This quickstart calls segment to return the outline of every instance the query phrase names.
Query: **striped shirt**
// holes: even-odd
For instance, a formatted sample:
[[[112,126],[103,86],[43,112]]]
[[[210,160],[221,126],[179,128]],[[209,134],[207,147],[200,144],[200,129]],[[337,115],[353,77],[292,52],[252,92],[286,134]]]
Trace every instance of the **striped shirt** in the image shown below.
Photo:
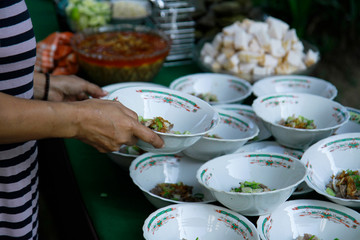
[[[0,240],[11,239],[37,239],[38,219],[38,175],[37,146],[36,141],[27,141],[29,142],[0,145]],[[33,99],[33,76],[36,53],[36,39],[35,39],[31,20],[24,0],[0,0],[0,92],[15,96],[20,98]]]

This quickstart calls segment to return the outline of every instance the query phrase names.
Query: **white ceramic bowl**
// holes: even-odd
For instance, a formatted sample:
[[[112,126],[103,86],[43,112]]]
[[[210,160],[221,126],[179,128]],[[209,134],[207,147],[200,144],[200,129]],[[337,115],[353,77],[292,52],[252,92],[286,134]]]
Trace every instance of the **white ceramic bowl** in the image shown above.
[[[348,122],[349,118],[349,114],[346,108],[340,104],[332,100],[322,97],[310,94],[300,93],[293,93],[285,94],[273,94],[261,96],[254,100],[252,106],[255,112],[263,121],[266,127],[280,144],[291,148],[300,149],[305,149],[314,143],[333,134],[341,126]],[[313,120],[316,127],[315,129],[303,129],[288,127],[279,124],[280,120],[285,119],[284,120],[293,115],[296,117],[302,116],[310,120]]]
[[[122,145],[119,151],[110,152],[106,153],[109,158],[118,165],[120,166],[120,168],[126,171],[129,171],[129,168],[131,163],[134,159],[142,154],[142,152],[136,151],[134,150],[132,146]]]
[[[247,144],[239,148],[235,153],[253,152],[274,153],[283,154],[291,156],[296,158],[300,160],[304,152],[303,150],[294,149],[285,147],[281,145],[275,141],[257,141],[259,142],[255,142],[248,144]],[[306,194],[313,191],[313,189],[308,186],[304,180],[295,190],[292,195],[297,196]]]
[[[271,137],[271,133],[268,131],[264,125],[262,120],[256,115],[251,106],[242,104],[220,104],[215,107],[230,111],[233,111],[237,113],[246,117],[255,122],[259,129],[259,134],[253,139],[249,140],[249,144],[250,142],[261,141],[267,139]]]
[[[238,148],[242,146],[251,139],[257,136],[259,132],[259,129],[256,124],[249,119],[232,111],[228,111],[218,108],[216,108],[220,116],[220,122],[216,128],[209,132],[209,136],[205,136],[191,146],[183,150],[184,154],[192,158],[205,161],[227,154],[234,153]],[[215,135],[221,138],[210,137],[211,135]]]
[[[239,153],[226,155],[216,158],[205,163],[198,170],[196,176],[201,185],[209,189],[220,203],[232,210],[240,213],[244,215],[255,216],[266,214],[272,211],[288,199],[296,188],[305,178],[307,172],[304,164],[297,159],[286,155],[273,153],[271,154],[251,152]],[[276,189],[268,192],[253,193],[231,192],[231,188],[239,186],[239,183],[245,181],[253,181],[264,184],[271,189]]]
[[[145,86],[146,87],[155,87],[166,88],[168,87],[159,84],[148,82],[125,82],[121,83],[116,83],[104,86],[102,89],[108,92],[107,96],[103,97],[103,99],[107,99],[110,95],[112,93],[119,89],[131,87]]]
[[[157,117],[162,117],[174,125],[172,130],[182,132],[189,131],[191,134],[185,134],[165,133],[157,132],[159,136],[163,139],[165,144],[163,148],[156,149],[151,145],[141,140],[138,141],[136,145],[148,152],[167,153],[177,153],[190,146],[200,139],[204,135],[216,127],[219,121],[219,116],[216,110],[206,102],[198,98],[182,92],[164,88],[150,87],[143,87],[139,86],[119,89],[112,93],[109,97],[110,100],[118,101],[135,112],[141,117],[151,119]]]
[[[210,191],[199,184],[196,178],[196,170],[200,167],[201,163],[180,154],[162,154],[146,153],[133,160],[129,169],[131,177],[135,185],[141,189],[145,196],[155,207],[160,208],[170,204],[183,203],[182,201],[173,200],[162,197],[150,192],[157,184],[164,183],[176,183],[183,182],[183,184],[193,187],[193,194],[199,193],[204,195],[203,201],[198,203],[205,203],[214,202],[215,200]]]
[[[343,170],[360,170],[360,133],[347,133],[343,134],[335,135],[324,139],[309,147],[305,152],[301,160],[308,167],[308,175],[305,180],[310,187],[320,194],[326,197],[336,203],[347,206],[356,208],[360,208],[360,200],[339,198],[340,197],[334,197],[326,193],[326,186],[330,181],[332,175],[336,175]]]
[[[350,117],[349,121],[338,129],[337,131],[336,129],[336,134],[349,133],[356,132],[360,132],[360,110],[354,108],[348,107],[346,107],[349,113]]]
[[[329,240],[339,239],[340,240],[352,240],[359,239],[360,233],[360,214],[352,209],[329,202],[316,200],[292,200],[284,203],[270,214],[260,216],[257,222],[257,228],[262,240],[293,240],[305,234],[311,234],[316,236],[320,239]]]
[[[212,73],[195,73],[197,74],[192,74],[181,77],[172,81],[170,85],[170,89],[172,89],[187,93],[196,95],[201,94],[211,94],[216,95],[217,101],[209,101],[210,104],[218,104],[239,103],[243,102],[246,98],[250,96],[252,92],[252,87],[250,83],[243,79],[230,75],[226,74]]]
[[[253,94],[258,97],[269,94],[290,93],[307,93],[316,95],[324,97],[333,100],[337,95],[337,90],[335,86],[328,81],[318,78],[308,76],[296,75],[284,75],[280,76],[275,76],[264,78],[258,81],[253,84]]]
[[[221,239],[232,240],[238,240],[242,239],[251,240],[255,240],[260,239],[255,226],[245,217],[237,213],[226,208],[209,204],[200,204],[186,203],[167,206],[157,210],[149,215],[145,221],[143,227],[143,235],[146,240],[173,240],[177,239],[184,240],[200,240],[204,239],[209,240],[217,240]]]

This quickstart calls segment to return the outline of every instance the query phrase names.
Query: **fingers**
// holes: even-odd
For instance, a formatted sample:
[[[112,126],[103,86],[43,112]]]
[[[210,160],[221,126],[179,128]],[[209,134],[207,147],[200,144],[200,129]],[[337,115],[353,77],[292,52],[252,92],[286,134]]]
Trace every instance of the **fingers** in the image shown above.
[[[108,93],[98,86],[94,84],[87,82],[85,86],[85,92],[92,97],[97,98],[103,97],[107,95]]]
[[[161,137],[152,130],[147,127],[146,127],[139,123],[137,127],[134,130],[134,135],[140,139],[152,145],[156,148],[160,148],[163,147],[164,143],[164,142]]]

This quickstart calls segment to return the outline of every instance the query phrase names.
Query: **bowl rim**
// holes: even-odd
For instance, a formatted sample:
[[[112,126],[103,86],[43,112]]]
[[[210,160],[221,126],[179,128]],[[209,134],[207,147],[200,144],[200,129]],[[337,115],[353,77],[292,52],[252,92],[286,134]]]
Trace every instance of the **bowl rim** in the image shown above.
[[[223,190],[219,190],[209,186],[207,186],[202,182],[200,178],[204,168],[209,164],[216,161],[226,161],[232,159],[232,160],[237,159],[245,155],[261,155],[266,154],[268,153],[250,152],[246,152],[242,153],[234,153],[221,156],[210,160],[201,165],[199,169],[197,170],[196,177],[199,183],[212,192],[214,192],[228,195],[239,196],[255,196],[270,195],[285,191],[287,190],[295,187],[305,180],[306,176],[307,176],[308,170],[303,162],[299,161],[300,160],[296,158],[288,155],[276,153],[271,153],[267,155],[278,156],[279,156],[292,159],[295,164],[297,164],[303,167],[305,171],[305,173],[303,177],[295,183],[290,185],[289,186],[274,190],[265,192],[250,193],[236,192],[232,192]],[[239,161],[241,160],[236,160]]]
[[[209,140],[207,141],[222,142],[236,142],[249,140],[254,138],[258,135],[260,131],[259,128],[255,122],[248,118],[232,111],[226,110],[219,108],[215,105],[214,108],[219,114],[221,120],[221,115],[227,115],[232,118],[234,118],[248,125],[253,125],[251,129],[249,126],[249,131],[253,131],[252,134],[246,137],[238,138],[215,138],[209,137],[204,135],[203,138]],[[220,122],[217,126],[217,128],[220,124]]]
[[[301,75],[295,75],[292,74],[288,75],[276,75],[263,78],[257,81],[253,84],[253,92],[254,96],[259,97],[264,95],[259,94],[260,89],[259,89],[261,84],[267,84],[272,82],[273,81],[278,80],[282,80],[286,79],[291,80],[310,80],[312,84],[312,82],[323,84],[329,87],[332,91],[332,96],[326,98],[333,100],[337,96],[338,92],[337,88],[330,82],[326,80],[319,78],[311,76]],[[282,93],[280,92],[275,92],[271,93],[266,93],[269,94]],[[295,91],[296,92],[291,92],[288,93],[298,93]],[[313,94],[314,95],[320,96],[321,95]],[[276,84],[277,83],[273,84],[276,85]]]
[[[360,132],[358,133],[354,132],[356,133],[344,133],[330,136],[326,138],[320,140],[314,144],[312,145],[307,149],[305,151],[302,158],[300,159],[305,165],[306,167],[306,161],[310,161],[310,158],[307,156],[311,153],[310,152],[314,151],[322,145],[330,141],[335,140],[347,138],[356,137],[356,136],[360,137]],[[320,189],[320,188],[312,183],[308,176],[305,179],[305,181],[308,185],[310,187],[314,190],[321,195],[333,200],[340,202],[349,203],[360,203],[360,199],[347,199],[334,196],[332,196],[326,193],[325,190]]]
[[[310,199],[296,199],[294,200],[288,200],[283,203],[274,210],[273,212],[259,216],[259,217],[256,222],[257,230],[259,234],[261,239],[266,239],[261,229],[263,225],[263,221],[268,218],[277,211],[281,211],[286,207],[290,205],[291,206],[296,205],[306,205],[313,204],[317,206],[326,206],[326,205],[332,208],[332,209],[339,210],[343,212],[350,212],[355,215],[359,217],[357,218],[360,219],[360,213],[356,211],[355,210],[345,206],[331,202],[322,200]]]
[[[135,185],[144,193],[150,195],[150,196],[163,201],[173,203],[179,204],[180,203],[187,203],[187,202],[174,200],[162,197],[151,192],[143,187],[136,179],[134,175],[134,169],[133,171],[134,165],[135,165],[144,158],[150,156],[159,156],[163,157],[168,156],[180,156],[181,158],[185,158],[190,160],[190,158],[184,155],[178,153],[176,154],[162,154],[147,152],[135,158],[131,163],[129,167],[129,173],[130,177]],[[213,198],[212,199],[204,200],[200,202],[188,202],[190,203],[200,204],[201,203],[206,203],[215,202],[216,200],[214,196],[210,195],[209,196]],[[197,183],[195,177],[195,182]],[[208,191],[205,187],[204,189]],[[199,186],[203,187],[202,185]]]
[[[167,88],[160,87],[142,86],[133,86],[135,87],[130,87],[118,89],[110,94],[108,97],[108,100],[113,100],[116,94],[117,94],[124,91],[128,92],[137,89],[141,89],[146,88],[146,90],[150,90],[162,92],[166,92],[172,95],[173,96],[177,96],[182,95],[184,96],[180,96],[181,98],[185,97],[191,101],[195,101],[199,102],[205,107],[213,113],[212,119],[213,123],[209,128],[208,130],[202,131],[198,133],[183,134],[169,133],[164,133],[156,131],[153,131],[159,135],[164,136],[180,138],[185,138],[202,136],[214,129],[219,123],[220,121],[220,117],[218,113],[210,104],[205,101],[201,99],[186,93],[171,89]]]
[[[70,44],[75,53],[90,59],[96,60],[109,61],[133,61],[143,59],[147,59],[161,56],[162,55],[167,55],[171,48],[171,38],[160,29],[156,27],[152,27],[143,25],[127,23],[118,23],[120,24],[107,25],[99,27],[92,28],[88,28],[81,31],[75,32],[70,40]],[[105,33],[108,32],[139,32],[149,34],[156,35],[163,39],[166,43],[166,48],[156,51],[155,51],[150,54],[135,54],[130,57],[128,56],[125,57],[120,55],[114,56],[104,56],[100,54],[96,53],[87,53],[82,50],[78,48],[78,43],[79,44],[89,36],[100,33]]]
[[[178,87],[182,85],[180,84],[189,78],[193,81],[197,81],[198,77],[209,77],[217,79],[220,81],[228,80],[228,78],[231,78],[231,80],[234,80],[242,85],[244,90],[245,90],[245,93],[234,99],[214,102],[208,102],[215,105],[226,104],[228,104],[244,100],[250,96],[253,92],[253,87],[250,82],[246,80],[236,76],[230,74],[222,73],[202,72],[204,73],[197,73],[185,75],[175,79],[170,83],[169,88],[178,91],[184,92],[185,91],[178,90]]]
[[[348,122],[350,117],[350,115],[346,107],[341,104],[338,102],[327,98],[316,95],[305,93],[279,93],[275,94],[268,94],[260,96],[255,99],[252,104],[253,109],[257,116],[264,122],[271,125],[271,126],[283,129],[285,129],[291,132],[322,132],[331,130],[336,129],[342,126]],[[322,128],[308,129],[304,129],[288,127],[282,125],[274,122],[271,122],[267,120],[265,120],[256,107],[261,104],[261,99],[275,97],[280,97],[293,96],[296,95],[305,98],[305,97],[310,98],[321,99],[333,104],[334,105],[339,109],[341,109],[341,112],[345,114],[344,118],[342,122],[330,127]]]
[[[145,237],[149,234],[144,233],[147,228],[148,223],[149,224],[150,220],[154,219],[159,213],[163,212],[168,209],[186,207],[186,208],[191,207],[195,207],[195,208],[200,206],[205,208],[208,209],[218,209],[234,215],[250,227],[254,234],[254,239],[258,239],[259,240],[261,239],[257,229],[256,225],[243,215],[230,209],[226,208],[226,207],[213,204],[198,203],[194,203],[190,202],[191,203],[183,203],[173,204],[160,208],[157,209],[148,215],[148,216],[144,221],[144,223],[142,227],[144,239],[148,239]]]

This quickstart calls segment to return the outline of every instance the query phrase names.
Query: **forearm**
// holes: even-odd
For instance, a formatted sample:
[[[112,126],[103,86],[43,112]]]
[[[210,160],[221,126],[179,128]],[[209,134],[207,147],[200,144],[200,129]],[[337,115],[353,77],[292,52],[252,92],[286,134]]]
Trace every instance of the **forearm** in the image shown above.
[[[76,136],[76,107],[70,103],[58,103],[34,100],[28,100],[14,97],[1,93],[0,94],[0,144],[20,142],[30,140],[57,137],[62,137],[66,138]]]

